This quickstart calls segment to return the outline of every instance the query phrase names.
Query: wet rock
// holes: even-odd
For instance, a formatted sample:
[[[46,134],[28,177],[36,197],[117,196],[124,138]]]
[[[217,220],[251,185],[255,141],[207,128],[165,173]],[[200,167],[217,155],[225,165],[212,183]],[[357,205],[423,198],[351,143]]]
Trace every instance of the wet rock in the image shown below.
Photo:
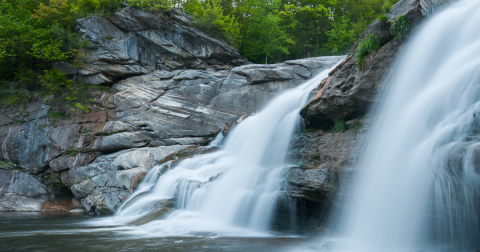
[[[74,199],[72,200],[52,201],[45,201],[42,206],[41,211],[44,212],[70,212],[80,207],[80,204],[78,200]]]
[[[83,209],[79,208],[71,210],[68,212],[73,213],[86,213],[87,211]]]
[[[0,200],[0,211],[17,211],[34,212],[41,211],[43,203],[46,201],[40,198],[32,198],[11,193],[5,193]]]
[[[122,202],[136,187],[150,169],[154,166],[173,159],[173,155],[178,152],[193,147],[188,145],[174,145],[170,146],[148,147],[122,151],[98,157],[95,161],[87,165],[73,168],[69,170],[67,174],[62,177],[63,183],[70,185],[70,189],[76,198],[80,200],[83,207],[88,211],[94,211],[98,214],[112,213],[115,212]]]
[[[322,169],[324,168],[310,169],[292,168],[286,173],[287,194],[296,198],[304,198],[313,201],[323,201],[325,196],[333,197],[338,190],[338,176],[335,170],[331,169]]]
[[[8,170],[0,169],[0,211],[41,211],[44,201],[54,199],[54,194],[53,190],[34,177],[26,173],[16,170]]]
[[[172,211],[174,206],[174,202],[169,200],[159,200],[159,201],[151,203],[148,207],[154,209],[147,214],[127,224],[131,225],[136,225],[136,226],[145,224],[149,222],[163,218],[167,214]]]
[[[48,193],[48,188],[38,180],[30,175],[19,171],[13,171],[8,189],[9,192],[19,195],[34,198],[32,197],[37,197],[49,194]]]
[[[292,138],[286,161],[293,166],[285,173],[284,194],[279,198],[273,220],[273,228],[280,230],[296,230],[300,232],[318,232],[322,230],[329,212],[338,210],[335,202],[347,196],[342,193],[348,191],[351,185],[351,178],[355,171],[355,166],[358,162],[360,155],[366,146],[368,129],[371,127],[369,118],[359,120],[346,121],[346,131],[340,132],[329,132],[325,130],[315,130],[297,134]]]
[[[253,114],[254,113],[249,113],[249,114],[242,116],[237,120],[236,121],[227,123],[223,128],[222,131],[223,136],[227,136],[232,129],[238,124],[240,123],[247,118]]]

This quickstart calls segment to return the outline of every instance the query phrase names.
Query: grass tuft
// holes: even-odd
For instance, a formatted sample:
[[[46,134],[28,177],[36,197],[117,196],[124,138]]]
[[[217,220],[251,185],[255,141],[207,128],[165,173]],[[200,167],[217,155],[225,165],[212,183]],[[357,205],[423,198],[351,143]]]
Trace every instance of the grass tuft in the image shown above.
[[[346,131],[347,128],[345,123],[343,119],[341,119],[335,118],[334,121],[334,125],[332,129],[332,132],[341,132]]]
[[[360,69],[362,68],[365,62],[365,57],[374,51],[376,51],[380,49],[381,45],[379,38],[377,34],[367,34],[360,42],[357,48],[357,55],[356,53],[357,64]]]
[[[397,41],[401,39],[407,34],[409,27],[409,23],[405,16],[400,14],[394,22],[392,22],[392,30],[393,30],[395,35],[393,41]]]

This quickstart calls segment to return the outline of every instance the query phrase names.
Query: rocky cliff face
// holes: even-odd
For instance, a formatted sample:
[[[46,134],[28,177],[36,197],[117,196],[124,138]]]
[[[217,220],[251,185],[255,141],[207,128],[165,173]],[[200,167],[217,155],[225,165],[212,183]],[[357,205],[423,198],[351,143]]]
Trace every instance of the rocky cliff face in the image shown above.
[[[77,114],[63,108],[64,117],[55,116],[50,107],[40,101],[26,104],[24,109],[3,109],[0,121],[0,169],[2,173],[0,189],[0,210],[17,211],[32,211],[79,208],[98,213],[109,213],[115,211],[121,203],[135,188],[149,169],[158,164],[178,158],[179,153],[205,145],[228,123],[236,120],[242,116],[259,110],[280,91],[300,84],[320,71],[333,66],[344,57],[324,57],[288,61],[282,64],[266,65],[246,65],[236,51],[216,40],[188,26],[188,17],[174,11],[171,18],[160,18],[139,10],[127,8],[114,13],[109,19],[94,17],[77,21],[80,34],[91,42],[91,53],[86,56],[86,66],[76,73],[71,74],[93,84],[113,83],[108,92],[94,92],[89,114]],[[73,70],[65,63],[59,63],[58,67],[67,72]],[[59,204],[44,203],[61,200]]]
[[[380,22],[378,19],[369,25],[348,56],[336,69],[331,72],[329,77],[320,84],[318,88],[313,91],[312,100],[302,109],[301,114],[305,119],[308,126],[312,127],[331,126],[334,118],[349,120],[365,114],[371,107],[374,102],[381,83],[390,66],[399,52],[404,41],[408,40],[408,35],[400,41],[393,41],[394,32],[391,27],[392,22],[400,15],[404,15],[408,21],[410,31],[414,30],[421,22],[425,16],[429,13],[431,4],[435,1],[405,0],[401,0],[394,5],[388,15],[388,21],[384,23]],[[377,34],[383,46],[366,57],[366,63],[364,67],[358,68],[355,56],[359,41],[369,34]]]
[[[158,14],[154,14],[133,8],[123,8],[107,18],[94,17],[77,20],[79,34],[91,43],[83,60],[84,66],[76,73],[70,64],[63,62],[59,63],[55,66],[72,75],[76,74],[78,79],[93,84],[113,83],[128,77],[151,73],[156,70],[197,69],[230,70],[232,66],[238,66],[246,63],[236,50],[220,42],[189,26],[191,18],[181,12],[174,9],[169,16]]]

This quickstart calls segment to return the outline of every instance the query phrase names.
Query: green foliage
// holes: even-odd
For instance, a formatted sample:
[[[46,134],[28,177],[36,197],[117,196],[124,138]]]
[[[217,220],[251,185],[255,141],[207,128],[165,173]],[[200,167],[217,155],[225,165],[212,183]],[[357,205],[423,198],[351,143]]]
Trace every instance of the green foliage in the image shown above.
[[[334,121],[334,125],[332,129],[332,132],[341,132],[346,131],[347,128],[345,123],[343,119],[341,119],[335,118]]]
[[[75,0],[76,4],[72,4],[72,12],[79,16],[88,16],[94,14],[107,14],[111,13],[120,7],[124,0]],[[150,2],[152,1],[145,0],[145,2]],[[134,2],[136,1],[131,1]]]
[[[195,17],[195,23],[196,27],[214,37],[216,37],[235,47],[239,45],[241,39],[240,34],[241,27],[237,19],[232,15],[225,15],[223,8],[221,5],[221,0],[209,0],[204,2],[204,4],[200,6],[194,6],[197,8],[194,10],[197,14]]]
[[[48,114],[48,118],[64,118],[65,116],[65,114],[61,112],[55,111],[56,112],[52,112]]]
[[[74,156],[80,151],[76,149],[72,149],[70,150],[69,151],[68,149],[67,154],[71,156]]]
[[[357,61],[358,68],[362,68],[365,62],[365,57],[374,51],[378,50],[381,46],[379,38],[377,34],[367,34],[359,43],[357,49],[356,57]]]
[[[22,105],[30,99],[30,93],[28,90],[22,89],[8,88],[8,85],[7,88],[3,87],[4,88],[0,88],[0,105],[7,107],[12,107]]]
[[[396,20],[392,22],[392,29],[394,32],[394,37],[393,41],[397,41],[401,39],[405,36],[408,31],[409,27],[409,23],[405,16],[403,15],[399,15]]]
[[[13,164],[7,161],[0,159],[0,166],[1,168],[12,169],[16,169],[17,167]]]
[[[172,7],[172,2],[169,0],[127,0],[127,2],[130,6],[140,8],[147,11],[157,12],[162,11],[170,11]]]
[[[326,32],[328,38],[328,42],[325,46],[334,54],[343,51],[347,46],[355,41],[355,34],[353,29],[348,29],[349,21],[347,17],[343,16],[341,18],[341,22],[334,22],[332,30]]]
[[[385,2],[385,3],[382,7],[382,11],[385,13],[389,13],[392,7],[392,4],[389,2]]]
[[[83,58],[88,51],[88,43],[75,32],[75,19],[96,15],[107,16],[126,5],[152,12],[152,16],[168,16],[173,7],[193,15],[196,28],[237,48],[246,59],[256,63],[277,63],[288,59],[346,53],[369,24],[382,13],[382,6],[388,3],[394,4],[397,0],[359,0],[299,0],[295,1],[283,0],[175,0],[1,0],[0,5],[0,105],[5,106],[20,106],[34,97],[41,97],[51,105],[66,103],[76,112],[88,113],[90,109],[88,103],[90,86],[76,80],[77,72],[73,76],[67,76],[52,67],[56,61],[69,61],[77,70],[85,66]],[[399,17],[395,23],[396,39],[402,38],[404,32],[404,21]],[[105,41],[113,38],[107,35],[101,38]]]
[[[63,88],[69,88],[70,90],[73,81],[68,78],[65,74],[58,70],[54,68],[53,69],[44,71],[44,75],[40,76],[39,77],[39,81],[46,95],[55,95],[59,92],[63,91],[62,87]]]
[[[85,113],[89,113],[89,111],[88,107],[80,105],[82,104],[80,103],[75,103],[74,106],[81,110]],[[75,108],[70,109],[73,111],[76,111]]]
[[[383,15],[379,17],[380,22],[384,23],[384,24],[388,22],[388,17],[385,15]]]

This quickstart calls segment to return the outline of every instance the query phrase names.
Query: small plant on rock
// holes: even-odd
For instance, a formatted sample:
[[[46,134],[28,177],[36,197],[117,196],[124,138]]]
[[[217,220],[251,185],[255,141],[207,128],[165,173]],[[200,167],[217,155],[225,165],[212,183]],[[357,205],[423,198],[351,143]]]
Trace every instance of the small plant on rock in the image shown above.
[[[392,7],[392,4],[390,2],[386,2],[382,7],[382,11],[385,13],[389,13]]]
[[[379,21],[383,23],[384,24],[388,22],[388,17],[385,15],[383,15],[379,17]]]
[[[332,132],[341,132],[346,131],[346,127],[347,128],[345,123],[343,119],[341,119],[335,118],[334,121],[334,127],[332,128]]]
[[[365,57],[374,51],[376,51],[380,49],[381,45],[379,38],[377,34],[368,34],[360,41],[358,46],[357,49],[356,60],[357,58],[357,64],[359,68],[362,68],[365,62]]]
[[[70,150],[69,151],[68,149],[67,154],[71,156],[74,156],[80,151],[76,149],[72,149]]]
[[[393,30],[395,35],[393,41],[397,41],[401,39],[407,34],[409,27],[409,23],[405,16],[400,14],[394,22],[392,22],[392,30]]]

